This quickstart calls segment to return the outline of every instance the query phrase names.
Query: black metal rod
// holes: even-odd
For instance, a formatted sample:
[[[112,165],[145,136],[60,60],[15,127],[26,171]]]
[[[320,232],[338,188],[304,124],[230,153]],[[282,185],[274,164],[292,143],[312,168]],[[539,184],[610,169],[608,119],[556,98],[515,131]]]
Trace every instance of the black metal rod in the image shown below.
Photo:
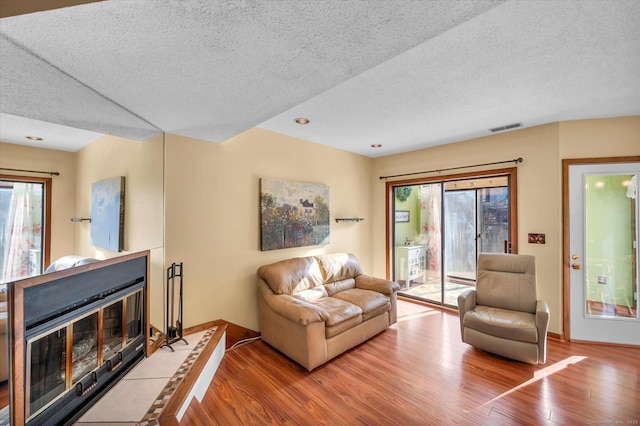
[[[380,180],[391,178],[408,176],[422,174],[433,173],[437,172],[438,173],[445,171],[457,170],[461,169],[500,164],[510,163],[512,162],[516,164],[523,162],[523,158],[520,157],[516,159],[487,163],[471,165],[455,167],[425,171],[409,173],[393,175],[383,176],[379,176]]]
[[[176,265],[174,262],[171,267],[171,277],[168,296],[169,294],[168,304],[169,302],[169,311],[170,325],[173,329],[175,322],[174,312],[175,306],[175,283],[176,269]],[[174,337],[176,336],[171,336]]]
[[[165,321],[166,327],[165,331],[166,335],[166,340],[164,346],[169,346],[173,353],[173,349],[170,345],[171,335],[170,337],[171,332],[170,303],[170,291],[172,280],[173,265],[167,269],[166,290],[166,300]]]
[[[178,319],[178,323],[177,325],[179,336],[182,340],[183,334],[183,284],[182,261],[179,265],[179,296]]]
[[[0,168],[0,170],[12,171],[19,172],[36,173],[43,174],[47,174],[53,176],[59,176],[60,174],[61,173],[57,172],[37,171],[33,170],[16,169],[10,168]]]
[[[183,266],[182,261],[179,265],[174,262],[167,270],[166,317],[166,338],[165,342],[161,347],[168,346],[173,353],[174,350],[172,344],[181,340],[188,344],[187,340],[183,338],[183,322],[182,318],[183,314]],[[176,296],[175,294],[177,284],[178,288],[178,301],[177,314],[178,318],[176,320],[175,313]],[[176,277],[180,280],[176,283]]]

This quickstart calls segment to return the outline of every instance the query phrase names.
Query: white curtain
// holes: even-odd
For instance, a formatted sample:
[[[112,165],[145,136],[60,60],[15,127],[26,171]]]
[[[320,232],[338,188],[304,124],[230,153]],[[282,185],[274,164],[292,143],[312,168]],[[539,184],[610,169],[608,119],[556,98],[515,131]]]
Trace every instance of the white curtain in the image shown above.
[[[0,282],[5,282],[40,273],[40,264],[42,244],[42,184],[14,183],[5,234],[5,246],[0,249],[3,256],[2,271]],[[32,264],[30,268],[30,254],[32,258]]]
[[[421,202],[420,219],[420,243],[426,246],[427,261],[426,269],[432,271],[439,271],[441,263],[440,259],[441,253],[441,184],[429,184],[420,186],[420,198]]]

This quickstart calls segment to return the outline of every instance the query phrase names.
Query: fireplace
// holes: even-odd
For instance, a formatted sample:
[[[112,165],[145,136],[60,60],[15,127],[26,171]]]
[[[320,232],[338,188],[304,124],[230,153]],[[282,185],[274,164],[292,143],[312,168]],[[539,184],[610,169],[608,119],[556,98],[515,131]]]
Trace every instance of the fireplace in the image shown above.
[[[13,283],[9,288],[13,307],[11,332],[12,351],[11,416],[14,424],[41,425],[71,424],[148,353],[148,252],[143,252],[52,273]]]

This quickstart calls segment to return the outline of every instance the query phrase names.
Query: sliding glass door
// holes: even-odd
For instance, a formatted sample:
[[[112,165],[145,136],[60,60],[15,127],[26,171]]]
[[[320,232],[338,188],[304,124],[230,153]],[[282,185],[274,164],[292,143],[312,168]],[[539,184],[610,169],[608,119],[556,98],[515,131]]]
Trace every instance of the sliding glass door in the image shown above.
[[[481,252],[510,252],[512,247],[511,235],[513,230],[511,204],[515,199],[510,192],[512,173],[498,175],[442,179],[436,182],[415,182],[405,185],[393,185],[393,199],[392,208],[394,219],[391,240],[393,244],[393,279],[401,284],[401,294],[430,302],[456,307],[458,294],[465,289],[475,285],[477,255]]]
[[[508,182],[498,182],[498,184],[505,186],[488,187],[480,189],[477,192],[479,243],[478,252],[487,252],[492,253],[507,252],[511,252],[510,241],[509,189]]]
[[[451,184],[445,184],[444,199],[444,219],[443,223],[444,233],[444,257],[445,277],[448,282],[474,283],[475,279],[477,251],[477,240],[478,232],[477,227],[476,190],[451,190],[446,188]]]
[[[504,177],[492,177],[492,178],[464,180],[444,183],[443,225],[444,233],[444,278],[443,299],[446,305],[457,306],[457,295],[470,286],[475,286],[477,257],[480,252],[507,252],[509,248],[509,194],[508,179]]]

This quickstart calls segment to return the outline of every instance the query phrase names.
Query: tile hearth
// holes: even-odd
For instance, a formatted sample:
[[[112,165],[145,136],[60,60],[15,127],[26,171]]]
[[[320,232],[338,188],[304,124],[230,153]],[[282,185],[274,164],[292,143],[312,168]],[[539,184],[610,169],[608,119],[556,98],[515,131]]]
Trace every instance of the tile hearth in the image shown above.
[[[92,426],[116,423],[123,426],[132,425],[159,425],[158,419],[181,383],[215,332],[216,328],[214,328],[185,336],[188,344],[180,341],[173,344],[174,352],[167,348],[160,348],[149,357],[143,360],[109,391],[74,424],[78,426]],[[224,336],[218,344],[207,365],[215,371],[224,353]],[[204,387],[208,386],[210,379],[204,378]],[[200,377],[206,376],[206,372],[202,372]],[[191,398],[187,398],[186,406]]]

